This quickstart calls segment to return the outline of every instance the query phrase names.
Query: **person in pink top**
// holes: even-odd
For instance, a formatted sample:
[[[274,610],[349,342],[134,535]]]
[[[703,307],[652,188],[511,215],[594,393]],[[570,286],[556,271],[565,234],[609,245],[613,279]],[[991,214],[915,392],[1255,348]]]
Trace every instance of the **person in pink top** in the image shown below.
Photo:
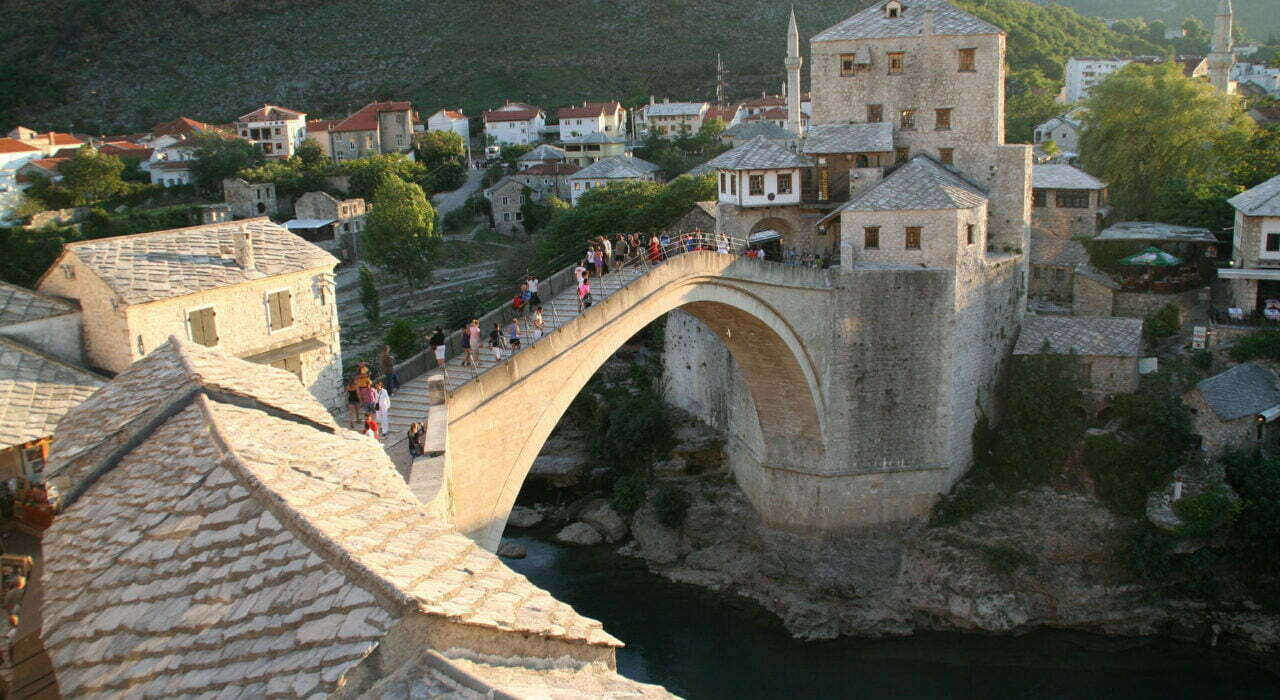
[[[589,308],[592,302],[590,294],[589,273],[582,279],[577,289],[578,297],[578,303],[579,313],[584,312],[586,308]]]

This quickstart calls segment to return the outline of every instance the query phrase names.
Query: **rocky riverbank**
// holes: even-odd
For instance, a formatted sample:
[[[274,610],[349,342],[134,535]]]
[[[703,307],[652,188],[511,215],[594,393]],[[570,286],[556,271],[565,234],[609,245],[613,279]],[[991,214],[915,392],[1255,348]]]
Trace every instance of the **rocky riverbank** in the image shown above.
[[[654,484],[635,513],[617,513],[599,484],[607,480],[607,469],[588,469],[580,447],[584,436],[567,426],[551,441],[530,478],[535,481],[509,523],[513,528],[541,526],[562,542],[586,546],[616,546],[622,554],[643,558],[650,569],[669,579],[754,599],[779,617],[793,636],[803,639],[906,636],[922,630],[1020,634],[1044,627],[1120,636],[1163,636],[1242,652],[1261,659],[1280,673],[1280,615],[1262,610],[1239,585],[1221,585],[1212,603],[1140,581],[1119,556],[1130,521],[1111,512],[1089,495],[1044,489],[1020,493],[1005,503],[953,525],[814,540],[766,529],[727,470],[720,440],[701,424],[687,417],[676,432],[679,442],[670,459],[656,466]],[[686,506],[677,521],[659,493],[674,490],[683,493]]]

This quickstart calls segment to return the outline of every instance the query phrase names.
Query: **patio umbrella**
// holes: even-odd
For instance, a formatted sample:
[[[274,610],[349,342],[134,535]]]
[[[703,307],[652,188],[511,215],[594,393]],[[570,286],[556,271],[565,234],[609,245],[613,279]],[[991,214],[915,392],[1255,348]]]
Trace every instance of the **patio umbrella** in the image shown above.
[[[1126,265],[1142,265],[1154,267],[1173,267],[1181,265],[1185,262],[1179,257],[1153,246],[1133,255],[1121,259],[1118,263]]]

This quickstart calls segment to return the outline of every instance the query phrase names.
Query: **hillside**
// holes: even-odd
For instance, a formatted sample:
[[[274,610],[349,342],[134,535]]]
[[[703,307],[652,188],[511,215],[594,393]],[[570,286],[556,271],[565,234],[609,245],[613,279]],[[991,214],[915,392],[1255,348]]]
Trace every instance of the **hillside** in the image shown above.
[[[38,12],[8,14],[0,25],[0,126],[23,125],[98,133],[132,131],[181,114],[223,123],[265,101],[286,105],[316,115],[340,115],[372,98],[409,98],[425,115],[441,106],[461,107],[472,115],[509,97],[551,107],[585,99],[616,97],[635,105],[651,95],[708,99],[713,92],[715,54],[720,51],[730,72],[731,97],[741,98],[781,87],[787,4],[754,0],[727,3],[704,0],[434,0],[132,0],[126,3],[103,3],[98,0],[46,0]],[[1038,67],[1050,78],[1059,78],[1062,59],[1071,53],[1121,51],[1116,34],[1061,7],[1039,7],[1020,0],[968,0],[958,3],[1010,30],[1010,62],[1013,69]],[[802,36],[809,36],[844,18],[867,1],[796,0]]]
[[[1218,5],[1218,0],[1109,0],[1035,0],[1043,4],[1056,3],[1069,7],[1084,15],[1119,19],[1141,17],[1151,20],[1161,19],[1170,27],[1181,26],[1182,20],[1189,16],[1196,16],[1210,28]],[[1241,25],[1245,36],[1250,40],[1265,41],[1272,34],[1280,34],[1280,5],[1274,0],[1234,0],[1236,22]]]

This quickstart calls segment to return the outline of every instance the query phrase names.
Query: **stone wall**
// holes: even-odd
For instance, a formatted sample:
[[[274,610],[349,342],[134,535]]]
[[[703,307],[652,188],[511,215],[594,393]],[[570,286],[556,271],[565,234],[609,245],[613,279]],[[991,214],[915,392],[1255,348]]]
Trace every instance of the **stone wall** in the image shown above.
[[[1069,266],[1033,265],[1029,282],[1029,295],[1033,297],[1044,297],[1052,300],[1068,302],[1072,300],[1074,280],[1074,268]]]
[[[36,291],[75,300],[81,307],[83,351],[88,366],[112,372],[120,372],[140,356],[134,354],[123,305],[112,301],[118,299],[113,291],[70,251],[62,260],[62,269],[49,271],[39,284]]]
[[[1033,206],[1032,211],[1032,225],[1061,238],[1090,237],[1097,235],[1098,213],[1101,192],[1097,191],[1089,191],[1090,207],[1083,209],[1057,207],[1057,190],[1045,189],[1036,189],[1035,192],[1044,192],[1045,206]]]
[[[1200,290],[1194,290],[1173,294],[1129,292],[1118,292],[1114,294],[1113,315],[1119,316],[1143,318],[1158,311],[1169,304],[1173,304],[1179,308],[1180,323],[1186,322],[1196,308],[1202,305],[1201,296],[1205,296],[1204,303],[1208,302],[1208,288]]]
[[[230,204],[233,215],[238,219],[243,219],[264,216],[276,216],[278,211],[276,191],[274,183],[249,183],[239,178],[228,178],[223,181],[224,195],[225,201]]]
[[[1198,390],[1194,390],[1183,395],[1183,402],[1190,408],[1194,432],[1202,437],[1202,448],[1209,457],[1217,457],[1232,450],[1249,447],[1256,443],[1256,419],[1254,415],[1247,415],[1232,421],[1222,421],[1209,407]]]
[[[816,224],[821,212],[796,206],[743,207],[721,201],[718,206],[718,215],[715,222],[716,230],[730,236],[745,239],[754,231],[772,229],[783,236],[782,247],[794,248],[800,253],[808,252],[821,254],[829,261],[837,251],[838,242],[834,236],[819,233],[816,229]]]
[[[1113,315],[1115,290],[1102,283],[1083,274],[1074,274],[1072,280],[1073,315],[1087,317],[1108,317]]]
[[[969,209],[846,211],[840,214],[841,246],[841,264],[847,271],[858,265],[902,265],[953,268],[961,258],[985,254],[987,211],[984,205]],[[906,227],[921,227],[921,248],[908,250],[905,245]],[[866,248],[866,227],[879,227],[879,244],[875,249]],[[967,226],[974,226],[974,243],[968,244]]]
[[[1130,393],[1137,390],[1140,378],[1137,357],[1121,357],[1089,356],[1080,358],[1081,364],[1088,367],[1088,387],[1093,390],[1102,394],[1113,394]]]
[[[82,313],[74,312],[23,323],[0,326],[0,335],[8,338],[74,365],[85,365],[82,335]]]

